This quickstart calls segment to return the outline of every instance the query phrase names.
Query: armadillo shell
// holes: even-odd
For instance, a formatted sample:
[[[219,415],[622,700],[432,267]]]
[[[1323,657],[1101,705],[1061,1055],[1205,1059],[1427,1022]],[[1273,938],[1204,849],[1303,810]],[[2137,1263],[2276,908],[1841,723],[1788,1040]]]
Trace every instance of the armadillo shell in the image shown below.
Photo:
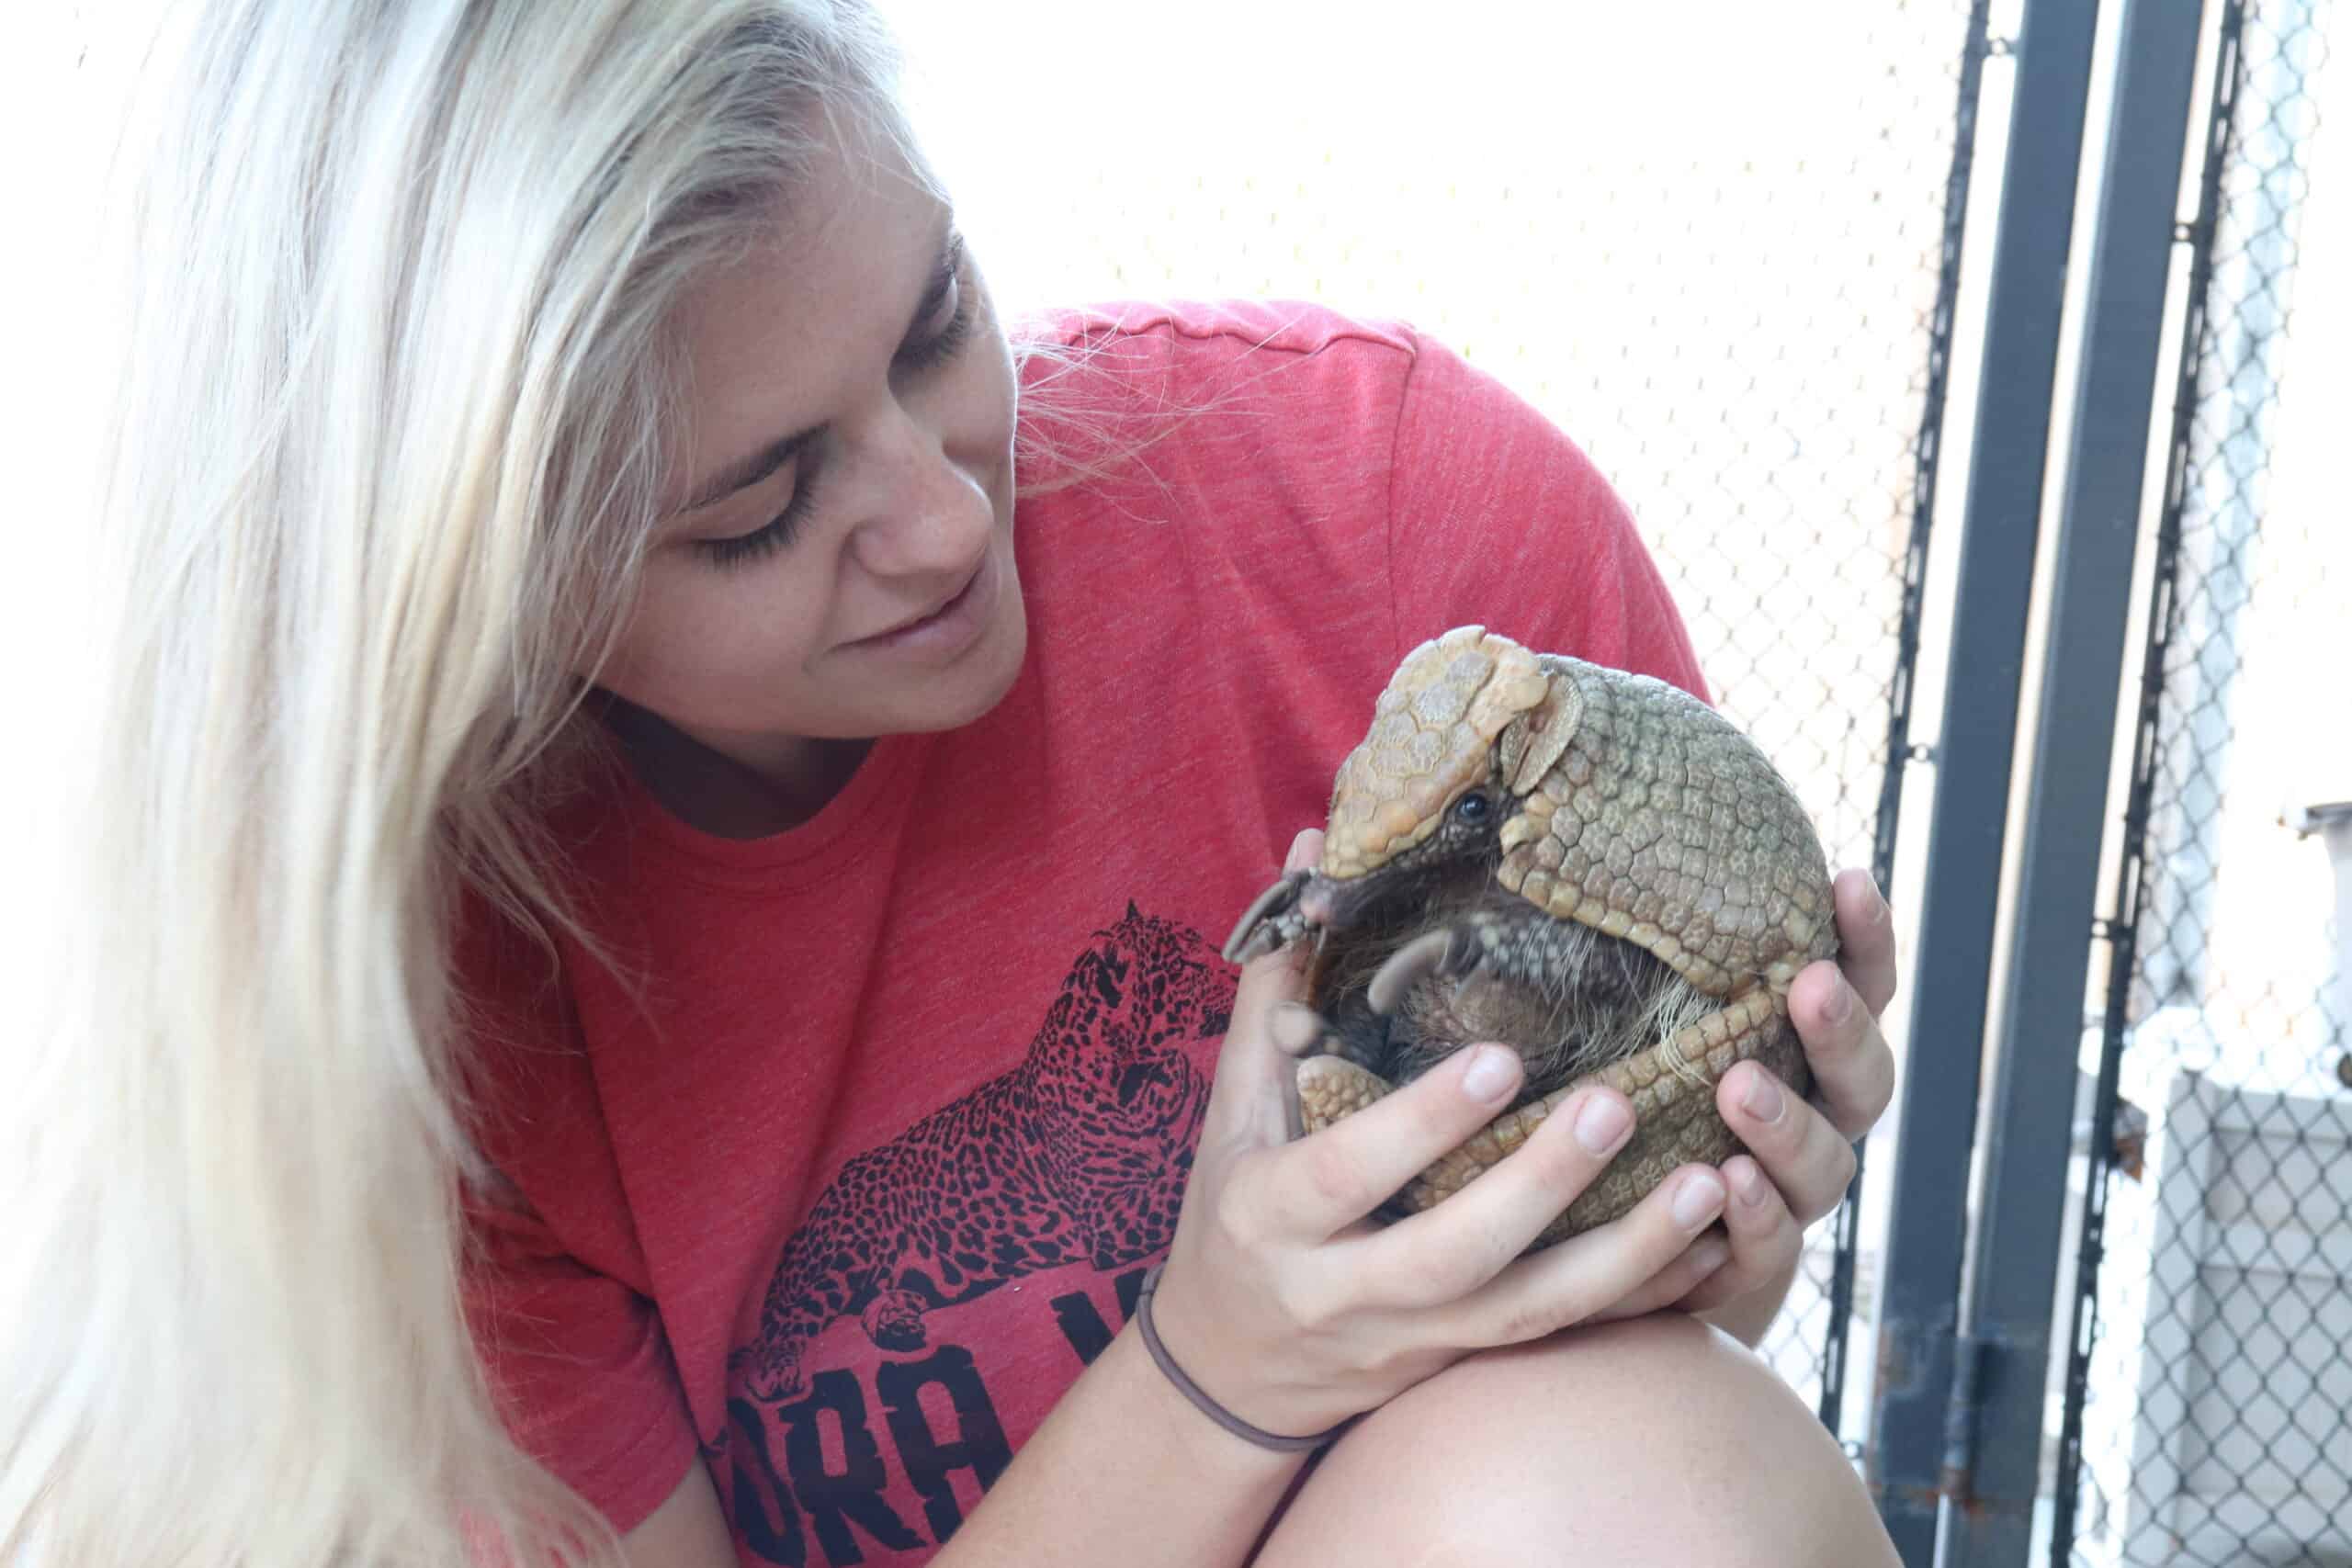
[[[1472,1041],[1501,1040],[1529,1058],[1529,1083],[1520,1102],[1396,1193],[1390,1212],[1411,1213],[1443,1200],[1505,1156],[1585,1081],[1606,1082],[1632,1099],[1638,1121],[1632,1142],[1540,1238],[1544,1245],[1623,1214],[1682,1163],[1719,1164],[1741,1147],[1713,1106],[1721,1077],[1741,1060],[1757,1059],[1803,1096],[1812,1086],[1787,1010],[1788,989],[1804,964],[1837,953],[1834,898],[1816,830],[1788,784],[1753,742],[1720,714],[1663,682],[1521,646],[1476,626],[1454,628],[1409,652],[1378,700],[1371,731],[1339,770],[1318,876],[1336,883],[1405,871],[1404,898],[1383,893],[1376,924],[1354,915],[1320,930],[1307,1000],[1328,1022],[1323,1052],[1298,1064],[1299,1117],[1306,1134],[1365,1106]],[[1381,987],[1394,1021],[1374,1019],[1367,990],[1387,956],[1440,930],[1490,924],[1498,916],[1532,939],[1499,967],[1520,971],[1519,990],[1481,956],[1463,981],[1401,963]],[[1498,863],[1420,852],[1456,797],[1470,788],[1494,788],[1513,814],[1498,828]]]

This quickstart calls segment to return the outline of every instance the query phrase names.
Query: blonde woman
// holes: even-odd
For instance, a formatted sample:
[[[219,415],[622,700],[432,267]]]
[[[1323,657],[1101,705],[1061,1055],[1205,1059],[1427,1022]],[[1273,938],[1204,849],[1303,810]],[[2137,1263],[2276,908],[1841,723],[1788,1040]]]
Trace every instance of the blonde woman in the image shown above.
[[[1833,1206],[1893,1072],[1874,1021],[1895,981],[1886,912],[1863,876],[1839,884],[1846,960],[1803,976],[1792,1005],[1822,1087],[1818,1108],[1734,1074],[1723,1105],[1757,1156],[1680,1172],[1626,1220],[1522,1262],[1512,1257],[1623,1145],[1630,1107],[1591,1092],[1461,1201],[1387,1229],[1363,1218],[1408,1173],[1484,1122],[1517,1085],[1515,1056],[1474,1051],[1339,1130],[1283,1143],[1273,1019],[1300,979],[1280,957],[1233,979],[1208,945],[1283,853],[1310,854],[1330,768],[1404,648],[1464,620],[1703,689],[1679,621],[1621,506],[1569,443],[1459,359],[1404,328],[1262,305],[1070,311],[1013,342],[903,127],[879,26],[851,0],[210,0],[155,93],[101,525],[118,600],[62,1020],[33,1057],[12,1230],[0,1526],[14,1561],[67,1565],[636,1563],[1344,1563],[1396,1561],[1855,1562],[1892,1560],[1858,1483],[1827,1436],[1745,1348],[1778,1309],[1804,1225]]]

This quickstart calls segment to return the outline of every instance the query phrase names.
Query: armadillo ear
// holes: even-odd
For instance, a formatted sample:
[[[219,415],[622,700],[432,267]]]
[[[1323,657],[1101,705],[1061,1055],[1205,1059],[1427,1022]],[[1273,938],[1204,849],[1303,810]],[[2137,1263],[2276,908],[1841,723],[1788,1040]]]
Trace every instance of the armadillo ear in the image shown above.
[[[1583,693],[1571,674],[1556,669],[1548,674],[1548,692],[1544,701],[1508,727],[1499,739],[1502,771],[1513,796],[1523,797],[1532,793],[1566,750],[1579,727],[1584,703]]]

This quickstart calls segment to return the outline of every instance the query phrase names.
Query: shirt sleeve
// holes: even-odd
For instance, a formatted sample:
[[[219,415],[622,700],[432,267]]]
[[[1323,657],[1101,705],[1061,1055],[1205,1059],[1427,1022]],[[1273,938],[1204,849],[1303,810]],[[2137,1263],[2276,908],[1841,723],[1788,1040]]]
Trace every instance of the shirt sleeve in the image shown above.
[[[641,1522],[673,1491],[698,1455],[697,1444],[657,1315],[648,1301],[566,1252],[537,1216],[524,1210],[478,1216],[469,1313],[498,1408],[518,1443],[623,1532]]]
[[[1399,407],[1390,471],[1389,573],[1400,652],[1454,626],[1477,623],[1538,651],[1562,653],[1663,679],[1703,700],[1710,699],[1686,627],[1626,508],[1583,452],[1540,412],[1445,346],[1420,337]]]
[[[699,1454],[696,1436],[630,1224],[585,1057],[576,1047],[559,987],[525,987],[517,977],[546,973],[545,956],[494,939],[474,946],[465,969],[495,981],[470,987],[469,1025],[479,1140],[496,1172],[484,1189],[468,1193],[467,1315],[497,1409],[518,1444],[624,1533],[641,1522],[674,1488]],[[501,1113],[526,1104],[528,1114]]]

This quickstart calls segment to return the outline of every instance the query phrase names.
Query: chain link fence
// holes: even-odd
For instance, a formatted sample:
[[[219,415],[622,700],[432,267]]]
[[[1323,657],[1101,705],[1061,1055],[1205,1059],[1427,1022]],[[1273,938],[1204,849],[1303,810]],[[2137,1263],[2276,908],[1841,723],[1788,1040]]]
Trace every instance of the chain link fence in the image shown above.
[[[2352,750],[2344,746],[2347,512],[2332,465],[2342,444],[2310,400],[2341,414],[2341,354],[2298,329],[2297,295],[2345,272],[2312,269],[2302,254],[2314,167],[2344,182],[2343,136],[2321,136],[2337,0],[2226,0],[2221,17],[2198,216],[2186,232],[2193,258],[2165,500],[2148,603],[2139,717],[2103,996],[2084,1065],[2098,1084],[2086,1121],[2088,1197],[2059,1455],[2052,1562],[2085,1564],[2352,1563],[2352,1101],[2328,856],[2281,825],[2298,807],[2352,797]]]

